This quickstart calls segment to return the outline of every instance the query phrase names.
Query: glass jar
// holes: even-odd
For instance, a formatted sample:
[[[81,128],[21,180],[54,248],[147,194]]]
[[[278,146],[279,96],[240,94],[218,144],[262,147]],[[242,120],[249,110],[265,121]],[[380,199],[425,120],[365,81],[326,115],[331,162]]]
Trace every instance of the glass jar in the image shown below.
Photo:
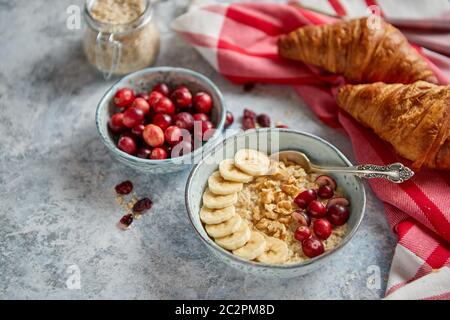
[[[153,9],[150,0],[86,0],[84,14],[87,26],[84,35],[84,50],[89,62],[105,75],[105,78],[109,78],[113,75],[123,75],[152,65],[155,61],[159,51],[160,37],[158,30],[152,19]]]

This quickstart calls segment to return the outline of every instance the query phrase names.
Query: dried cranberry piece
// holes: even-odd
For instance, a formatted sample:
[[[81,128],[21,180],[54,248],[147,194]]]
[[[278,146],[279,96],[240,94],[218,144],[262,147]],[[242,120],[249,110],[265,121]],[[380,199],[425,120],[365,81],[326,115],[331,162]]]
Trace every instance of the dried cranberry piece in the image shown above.
[[[128,215],[124,215],[120,220],[120,223],[128,227],[129,226],[131,225],[134,219],[132,214],[126,214]]]
[[[258,124],[262,127],[270,127],[271,121],[270,122],[270,117],[266,114],[260,114],[257,118],[257,120]]]
[[[132,182],[127,180],[117,185],[116,185],[115,189],[118,194],[126,195],[130,193],[133,190],[133,186]]]
[[[150,209],[152,207],[153,203],[149,198],[143,198],[136,202],[133,207],[133,212],[141,213],[145,211]]]

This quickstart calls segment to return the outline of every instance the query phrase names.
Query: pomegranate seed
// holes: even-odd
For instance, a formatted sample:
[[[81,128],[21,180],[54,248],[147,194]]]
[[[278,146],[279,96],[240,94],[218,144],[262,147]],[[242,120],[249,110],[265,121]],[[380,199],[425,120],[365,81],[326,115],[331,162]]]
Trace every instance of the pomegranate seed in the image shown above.
[[[171,93],[171,98],[178,107],[182,109],[190,108],[192,104],[192,95],[188,88],[184,87],[186,86],[182,86],[173,91],[172,95]]]
[[[249,109],[244,109],[243,116],[245,118],[250,118],[254,120],[256,120],[256,113],[252,111]]]
[[[178,144],[183,138],[183,135],[182,131],[179,127],[175,126],[171,126],[167,128],[164,133],[165,139],[168,144],[174,145]]]
[[[316,236],[321,239],[325,240],[330,236],[332,232],[332,228],[331,224],[328,220],[324,219],[316,219],[313,224],[313,230]]]
[[[156,114],[154,115],[152,123],[154,124],[161,128],[163,130],[167,129],[172,123],[172,118],[170,115],[161,113],[162,114]]]
[[[311,201],[315,200],[317,199],[317,195],[316,191],[312,189],[308,189],[298,194],[294,200],[294,201],[300,208],[305,209]]]
[[[169,97],[170,90],[167,84],[163,83],[159,83],[154,86],[152,91],[158,92],[162,94],[167,97],[168,95]]]
[[[149,148],[143,147],[139,149],[138,149],[137,153],[137,157],[145,159],[149,158],[150,155],[152,151]]]
[[[325,216],[327,212],[325,205],[323,205],[320,201],[314,200],[308,205],[307,210],[307,212],[311,217],[316,218],[320,218]]]
[[[126,214],[128,215],[124,215],[120,220],[120,223],[126,226],[127,227],[131,225],[134,219],[132,214]]]
[[[117,91],[115,95],[113,100],[115,105],[120,108],[124,108],[130,105],[131,105],[135,98],[135,95],[133,90],[129,88],[122,88]]]
[[[128,181],[124,181],[119,184],[115,186],[115,189],[118,194],[125,195],[130,194],[133,189],[133,185],[131,181],[127,180]]]
[[[293,212],[291,214],[294,220],[296,220],[299,225],[304,226],[309,226],[311,223],[311,218],[304,212],[300,210],[297,210]]]
[[[270,122],[270,117],[266,114],[260,114],[257,118],[257,120],[258,124],[262,127],[270,127],[271,121]]]
[[[329,199],[333,197],[334,193],[333,189],[329,186],[327,185],[323,185],[321,186],[320,186],[317,193],[320,198],[325,199]]]
[[[154,148],[151,152],[150,157],[150,159],[157,160],[167,159],[168,155],[166,149],[159,147],[158,148]]]
[[[299,241],[302,241],[308,239],[311,235],[311,231],[308,226],[299,226],[296,230],[294,234],[294,238]]]
[[[243,122],[243,126],[242,126],[244,130],[247,130],[255,128],[255,122],[253,118],[248,117],[244,117]]]
[[[170,114],[174,114],[175,112],[175,107],[173,103],[170,99],[166,97],[163,97],[157,101],[153,106],[153,109],[155,113],[161,113]]]
[[[145,114],[149,113],[150,109],[150,105],[149,104],[144,98],[138,97],[132,102],[131,107],[133,107],[139,109]]]
[[[153,124],[150,124],[144,127],[143,138],[144,140],[149,146],[154,147],[159,147],[163,145],[164,143],[164,133],[162,129],[160,127]]]
[[[324,253],[324,248],[323,244],[319,239],[312,237],[308,239],[307,239],[302,242],[302,248],[303,252],[307,257],[312,258],[313,258],[320,255]]]
[[[123,123],[123,113],[115,113],[111,118],[109,124],[110,129],[115,133],[118,133],[122,131],[122,130],[126,128],[124,124]]]
[[[144,112],[141,110],[134,107],[130,107],[124,111],[123,122],[126,127],[131,128],[132,128],[137,125],[143,123],[144,117]]]
[[[133,138],[132,138],[128,136],[123,136],[119,139],[118,144],[118,148],[123,151],[131,155],[135,154],[136,152],[136,143]]]
[[[225,124],[225,128],[227,128],[232,125],[234,121],[234,117],[232,113],[229,111],[227,111],[226,116]]]
[[[174,125],[182,129],[186,129],[186,130],[190,131],[193,129],[194,125],[194,118],[191,113],[185,112],[180,112],[174,116]]]
[[[141,213],[145,211],[150,209],[152,207],[153,203],[149,198],[144,198],[142,199],[141,199],[135,203],[132,210],[137,213]]]
[[[204,113],[197,113],[193,115],[194,121],[208,121],[210,120],[209,116]]]
[[[211,111],[213,104],[211,96],[208,93],[204,92],[199,92],[195,95],[194,100],[194,105],[196,112],[201,113],[208,113]]]
[[[338,204],[333,204],[328,208],[327,217],[328,219],[333,225],[338,226],[344,225],[347,221],[349,217],[350,213],[348,209],[348,208]]]

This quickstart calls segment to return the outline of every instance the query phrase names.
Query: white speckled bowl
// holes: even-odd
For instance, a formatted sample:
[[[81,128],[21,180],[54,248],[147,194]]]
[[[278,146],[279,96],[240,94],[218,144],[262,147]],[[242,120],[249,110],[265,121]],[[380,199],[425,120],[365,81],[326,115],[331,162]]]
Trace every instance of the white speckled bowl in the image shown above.
[[[113,154],[116,159],[128,166],[140,171],[148,173],[166,173],[182,170],[190,166],[190,163],[194,163],[192,159],[197,158],[215,145],[220,137],[224,126],[226,115],[226,109],[223,97],[221,93],[214,83],[206,77],[194,71],[186,69],[169,67],[160,67],[156,68],[148,68],[130,74],[124,77],[113,85],[106,93],[99,102],[96,113],[96,123],[98,131],[103,142],[106,146]],[[211,118],[217,129],[214,135],[203,146],[184,156],[170,159],[160,160],[142,159],[128,154],[118,149],[109,129],[108,128],[108,122],[115,109],[113,102],[113,98],[117,90],[124,87],[130,87],[138,92],[149,91],[153,86],[159,82],[163,82],[167,83],[172,87],[184,84],[194,92],[201,91],[205,91],[211,94],[213,101],[213,107]]]
[[[254,262],[245,261],[218,246],[207,234],[200,219],[199,214],[202,202],[202,194],[207,184],[207,180],[211,173],[217,170],[219,161],[228,158],[232,158],[237,150],[244,148],[253,148],[269,154],[282,150],[296,150],[301,151],[308,155],[312,162],[321,165],[331,165],[351,166],[350,161],[335,147],[328,142],[316,136],[303,132],[286,129],[277,129],[271,128],[246,131],[246,132],[229,138],[217,146],[199,163],[193,168],[188,179],[185,192],[185,201],[189,217],[193,227],[204,243],[221,261],[239,269],[260,276],[293,277],[307,273],[329,262],[335,252],[343,247],[353,236],[357,230],[362,220],[365,208],[366,197],[363,182],[357,177],[345,174],[333,176],[344,193],[351,203],[350,209],[351,213],[348,223],[348,231],[342,242],[336,248],[317,257],[298,264],[282,265],[270,265]]]

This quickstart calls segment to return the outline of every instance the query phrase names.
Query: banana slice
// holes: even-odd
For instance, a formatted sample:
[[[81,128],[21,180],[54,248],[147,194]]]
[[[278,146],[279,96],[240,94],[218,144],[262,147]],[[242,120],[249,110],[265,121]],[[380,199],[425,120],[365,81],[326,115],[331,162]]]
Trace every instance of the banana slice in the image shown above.
[[[210,209],[204,206],[203,206],[200,211],[200,217],[202,221],[206,224],[218,224],[230,219],[231,218],[235,215],[236,211],[234,206],[229,206],[222,209]]]
[[[224,180],[221,175],[219,171],[215,171],[208,179],[208,185],[211,192],[218,195],[226,195],[236,193],[242,190],[243,186],[243,183],[239,182],[235,182]]]
[[[217,224],[209,224],[205,225],[205,228],[207,232],[211,237],[218,238],[227,236],[239,230],[242,224],[244,223],[242,219],[239,214],[235,214],[234,216],[227,220],[221,223]]]
[[[237,202],[237,193],[226,195],[216,195],[209,190],[207,187],[203,195],[203,205],[210,209],[220,209],[233,205]]]
[[[247,260],[252,260],[261,255],[264,253],[266,245],[266,241],[263,235],[262,235],[258,232],[253,231],[249,240],[244,246],[235,250],[233,250],[233,254]]]
[[[235,166],[246,173],[255,176],[265,175],[269,171],[270,163],[268,156],[256,150],[250,149],[240,149],[235,155]]]
[[[264,253],[256,258],[258,261],[269,264],[281,264],[287,260],[289,251],[286,243],[276,238],[272,237],[268,237],[264,240],[266,240],[266,247]]]
[[[251,236],[251,231],[247,223],[246,222],[242,222],[241,227],[235,232],[227,236],[219,238],[216,238],[215,241],[219,246],[228,250],[234,250],[239,248],[245,245],[249,240]]]
[[[252,181],[253,180],[253,176],[247,174],[238,169],[234,164],[234,160],[232,159],[225,159],[220,162],[219,167],[219,171],[222,177],[226,180],[237,182],[247,183]]]

